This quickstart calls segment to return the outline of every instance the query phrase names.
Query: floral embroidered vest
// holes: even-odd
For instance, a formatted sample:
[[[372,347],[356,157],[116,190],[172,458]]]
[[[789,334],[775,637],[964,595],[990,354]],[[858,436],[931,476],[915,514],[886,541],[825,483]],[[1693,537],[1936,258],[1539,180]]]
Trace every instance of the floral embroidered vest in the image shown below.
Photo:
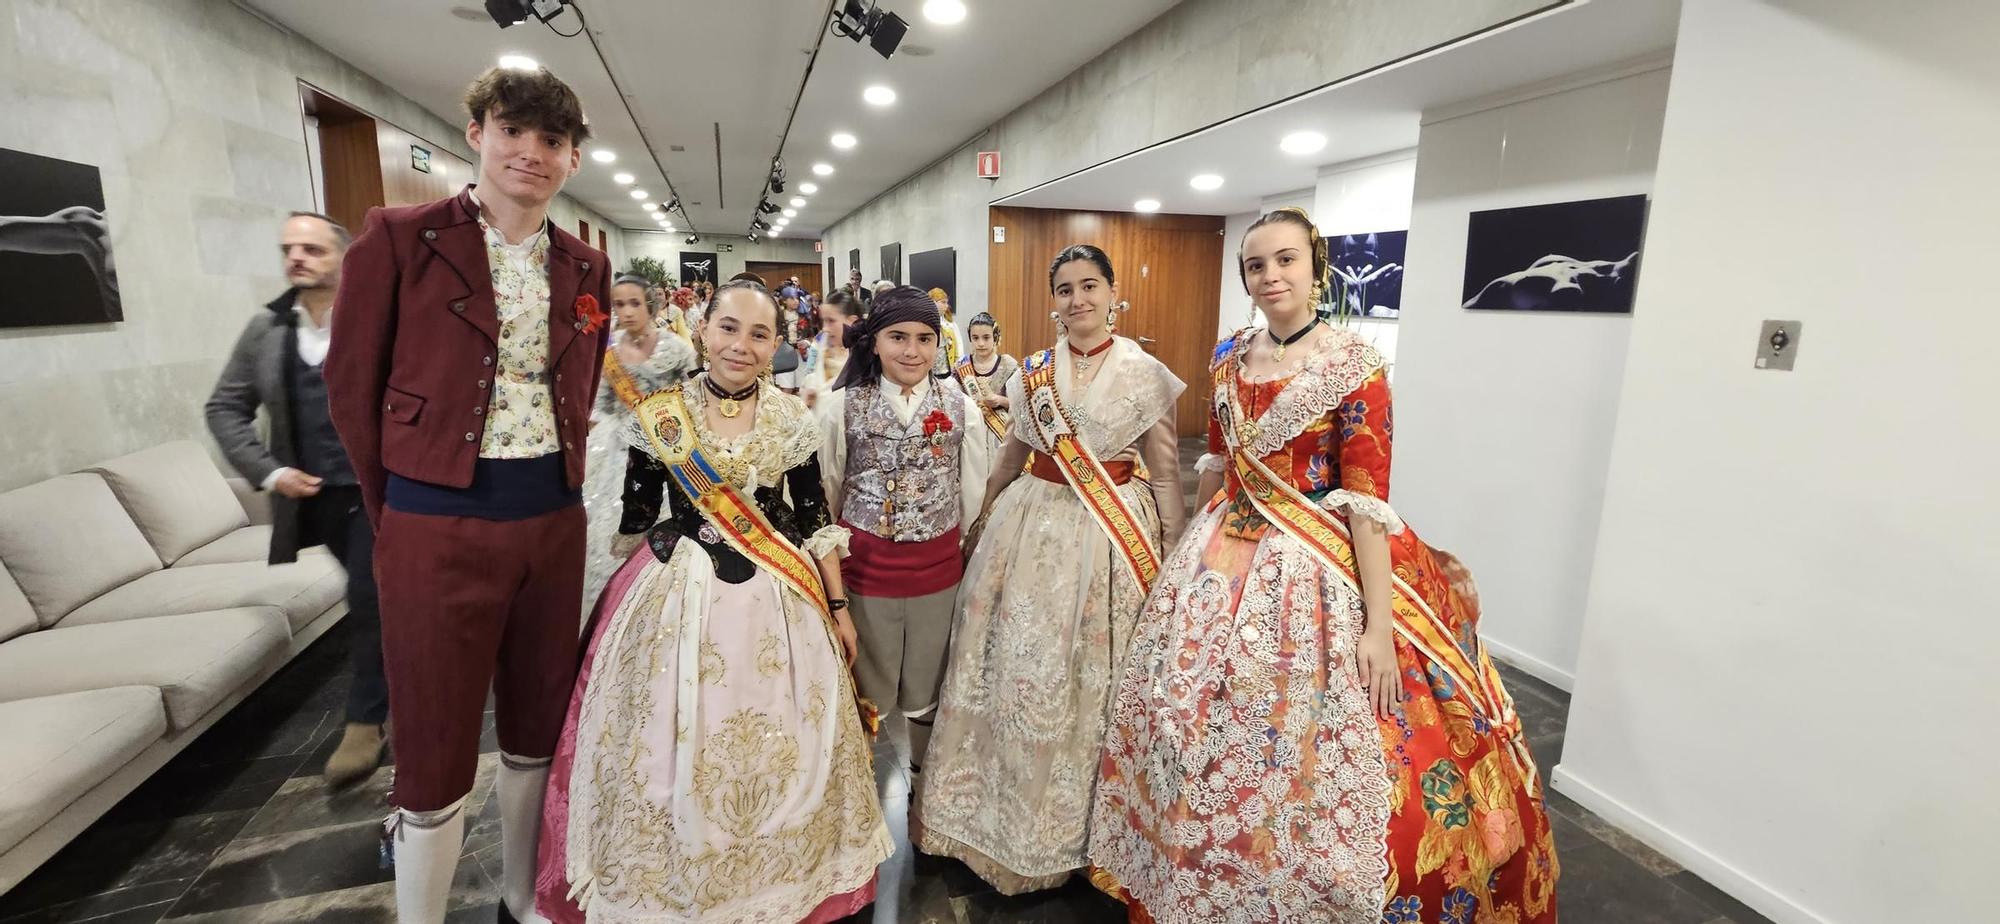
[[[844,520],[877,536],[897,542],[920,542],[937,538],[960,524],[960,443],[965,427],[962,401],[943,401],[942,395],[956,393],[934,382],[905,426],[875,384],[850,386],[845,408],[846,472],[841,511]],[[928,436],[925,421],[940,412],[951,425]]]

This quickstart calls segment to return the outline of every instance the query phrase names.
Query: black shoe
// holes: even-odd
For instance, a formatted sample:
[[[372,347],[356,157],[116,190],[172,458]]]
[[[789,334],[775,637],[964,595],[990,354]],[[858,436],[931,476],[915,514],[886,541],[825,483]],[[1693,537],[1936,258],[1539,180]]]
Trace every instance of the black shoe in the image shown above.
[[[513,916],[503,900],[498,905],[498,919],[499,924],[519,924],[518,920]]]

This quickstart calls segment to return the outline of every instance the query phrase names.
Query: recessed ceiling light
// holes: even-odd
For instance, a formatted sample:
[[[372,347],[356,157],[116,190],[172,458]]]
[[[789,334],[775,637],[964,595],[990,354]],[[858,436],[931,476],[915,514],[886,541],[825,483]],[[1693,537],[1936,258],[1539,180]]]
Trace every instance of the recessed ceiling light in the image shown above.
[[[599,163],[610,163],[615,161],[616,157],[615,153],[607,149],[600,148],[592,151],[592,158]]]
[[[614,175],[613,180],[620,185],[630,185],[635,181],[635,177],[629,173],[620,172]]]
[[[1328,141],[1324,135],[1314,131],[1299,131],[1285,136],[1281,141],[1280,148],[1286,153],[1296,155],[1308,155],[1322,150]]]
[[[798,188],[799,192],[808,195],[816,194],[819,190],[818,184],[810,182],[802,182]]]
[[[1140,199],[1134,203],[1134,210],[1141,212],[1155,212],[1161,208],[1161,204],[1159,200],[1153,199]]]
[[[812,172],[816,175],[824,177],[832,175],[834,171],[833,165],[822,162],[816,163],[812,166]]]
[[[952,25],[964,21],[968,12],[962,0],[926,0],[922,7],[922,13],[927,20],[942,25]]]
[[[1194,189],[1200,191],[1210,191],[1220,188],[1224,182],[1224,178],[1216,174],[1200,174],[1191,178],[1189,185]]]
[[[781,233],[781,228],[774,227],[766,232],[767,235],[771,237],[778,237]]]
[[[891,88],[885,85],[871,85],[864,90],[863,97],[867,103],[877,106],[887,106],[893,104],[897,98],[896,92]]]
[[[857,140],[855,136],[846,132],[837,132],[831,136],[830,142],[835,148],[844,149],[851,149],[856,146]]]
[[[659,212],[660,206],[656,203],[648,202],[643,204],[644,209],[649,212]]]
[[[775,221],[776,226],[784,226],[789,224],[790,219],[782,217]]]
[[[794,217],[798,214],[796,208],[786,208],[780,213],[783,217],[788,219]]]
[[[539,68],[538,62],[534,59],[526,56],[515,54],[501,55],[498,61],[498,66],[504,69],[517,70],[535,70]]]
[[[649,196],[647,191],[642,189],[635,189],[630,192],[630,196],[636,200],[646,200]]]
[[[804,207],[807,203],[805,199],[797,197],[795,197],[789,200],[788,204],[795,209]]]

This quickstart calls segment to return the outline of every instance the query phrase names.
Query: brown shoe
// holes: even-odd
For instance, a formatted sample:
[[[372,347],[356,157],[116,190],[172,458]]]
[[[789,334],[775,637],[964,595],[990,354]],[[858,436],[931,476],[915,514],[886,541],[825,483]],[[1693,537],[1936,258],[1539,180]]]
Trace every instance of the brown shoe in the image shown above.
[[[347,723],[340,745],[329,759],[324,769],[324,779],[328,788],[337,789],[351,785],[369,777],[380,764],[386,744],[382,726],[373,724]]]

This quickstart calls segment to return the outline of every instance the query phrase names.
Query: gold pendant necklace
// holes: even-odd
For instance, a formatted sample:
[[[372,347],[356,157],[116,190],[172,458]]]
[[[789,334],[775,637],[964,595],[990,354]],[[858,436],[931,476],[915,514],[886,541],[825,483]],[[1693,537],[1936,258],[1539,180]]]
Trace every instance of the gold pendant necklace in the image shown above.
[[[717,401],[717,410],[724,418],[734,419],[742,412],[742,400],[749,398],[757,392],[760,383],[754,381],[741,391],[733,392],[724,390],[708,376],[704,375],[702,381],[705,388]]]
[[[1300,340],[1318,326],[1320,320],[1316,314],[1312,321],[1290,336],[1281,339],[1273,332],[1267,328],[1267,333],[1276,345],[1274,357],[1276,361],[1283,363],[1286,347]]]

